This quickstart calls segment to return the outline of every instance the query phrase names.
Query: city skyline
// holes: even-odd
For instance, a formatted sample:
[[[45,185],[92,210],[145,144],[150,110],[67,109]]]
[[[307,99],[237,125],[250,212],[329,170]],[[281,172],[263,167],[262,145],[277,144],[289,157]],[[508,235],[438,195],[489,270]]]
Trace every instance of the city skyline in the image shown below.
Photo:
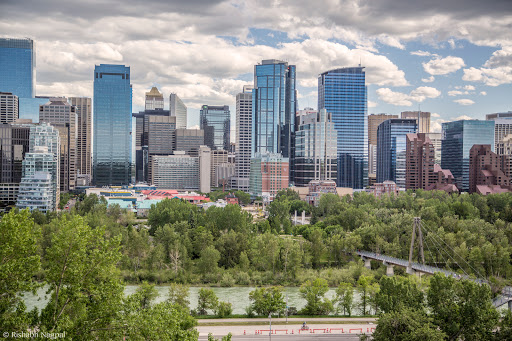
[[[339,67],[365,66],[368,76],[368,113],[395,113],[421,109],[432,113],[432,129],[440,132],[441,123],[461,117],[483,119],[486,114],[510,110],[510,104],[503,100],[512,88],[512,38],[505,33],[512,20],[507,14],[512,13],[512,4],[507,1],[494,1],[489,5],[474,1],[464,2],[464,6],[457,6],[452,2],[441,2],[381,1],[363,6],[351,1],[336,3],[319,1],[312,4],[283,1],[269,4],[265,2],[187,2],[175,1],[171,4],[149,1],[142,6],[130,1],[121,9],[115,11],[111,1],[102,0],[102,11],[93,10],[92,6],[70,1],[64,5],[51,1],[42,6],[30,0],[2,3],[0,30],[4,37],[31,37],[37,44],[37,95],[62,96],[92,96],[92,82],[89,76],[96,63],[124,64],[131,67],[134,90],[134,112],[138,112],[144,104],[144,94],[153,86],[159,86],[168,108],[168,93],[177,93],[190,109],[189,126],[198,125],[200,105],[229,105],[234,122],[235,97],[244,84],[252,84],[252,67],[258,60],[274,58],[281,59],[297,66],[297,82],[299,109],[316,106],[316,79],[319,73]],[[19,26],[28,21],[32,22],[30,26]],[[77,26],[90,27],[85,31]]]

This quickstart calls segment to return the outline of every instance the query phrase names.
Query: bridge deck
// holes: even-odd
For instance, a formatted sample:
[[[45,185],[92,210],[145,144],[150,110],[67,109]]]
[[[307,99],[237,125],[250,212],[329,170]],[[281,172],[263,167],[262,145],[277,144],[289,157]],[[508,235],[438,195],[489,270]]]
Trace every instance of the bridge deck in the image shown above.
[[[413,270],[423,273],[432,274],[439,272],[443,273],[447,276],[459,279],[466,279],[482,284],[488,284],[488,281],[460,274],[455,272],[436,267],[425,265],[414,262],[411,265]],[[409,261],[372,252],[358,250],[356,253],[361,257],[379,261],[385,263],[399,266],[407,268],[409,265]],[[497,307],[512,301],[512,287],[504,287],[501,295],[495,298],[493,302],[494,306]]]

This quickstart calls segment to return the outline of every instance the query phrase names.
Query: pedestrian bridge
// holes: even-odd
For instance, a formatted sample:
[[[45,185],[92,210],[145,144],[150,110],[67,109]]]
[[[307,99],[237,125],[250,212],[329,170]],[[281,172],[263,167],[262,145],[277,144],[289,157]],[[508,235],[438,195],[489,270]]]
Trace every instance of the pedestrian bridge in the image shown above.
[[[382,262],[387,268],[385,273],[389,276],[394,275],[394,266],[398,266],[406,268],[408,274],[429,274],[431,275],[435,273],[440,272],[444,274],[448,277],[452,277],[458,279],[466,279],[482,284],[488,284],[488,281],[481,279],[471,277],[466,275],[462,275],[455,272],[436,267],[413,262],[411,262],[411,266],[409,268],[409,261],[398,258],[387,256],[377,253],[361,250],[357,250],[356,253],[361,257],[365,264],[365,267],[370,268],[370,261],[373,260]],[[507,286],[503,288],[501,294],[493,300],[493,306],[498,307],[508,303],[508,309],[512,311],[512,287]]]

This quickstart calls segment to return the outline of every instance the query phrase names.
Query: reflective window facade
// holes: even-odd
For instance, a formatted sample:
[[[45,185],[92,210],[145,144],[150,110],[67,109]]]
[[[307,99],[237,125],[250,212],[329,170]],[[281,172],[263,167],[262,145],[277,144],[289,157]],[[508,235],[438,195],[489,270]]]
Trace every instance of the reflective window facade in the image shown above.
[[[200,127],[204,132],[205,145],[206,145],[213,150],[224,150],[228,151],[230,146],[230,113],[229,106],[215,106],[203,105],[200,111]]]
[[[336,131],[332,122],[331,115],[324,109],[317,111],[303,110],[299,111],[296,118],[298,121],[298,128],[296,132],[295,147],[295,186],[308,186],[310,181],[315,180],[336,180],[337,174],[337,154]]]
[[[252,111],[253,115],[252,120],[252,145],[251,152],[253,156],[256,153],[279,153],[284,157],[290,159],[290,180],[294,178],[293,167],[295,147],[295,114],[297,110],[296,93],[296,69],[295,65],[290,65],[286,62],[277,60],[263,60],[260,64],[255,65],[253,97]]]
[[[494,121],[463,120],[459,121],[442,123],[442,135],[441,168],[450,170],[454,177],[456,186],[462,191],[469,192],[469,175],[470,151],[473,145],[478,144],[490,145],[493,152],[495,147],[494,140],[494,136],[495,132]]]
[[[368,123],[367,112],[367,88],[365,84],[365,72],[363,67],[352,67],[332,70],[322,73],[318,79],[318,109],[325,109],[332,114],[332,118],[337,132],[337,142],[338,164],[337,184],[341,187],[348,187],[356,189],[361,189],[366,187],[368,183],[368,136],[367,127]]]
[[[116,65],[103,64],[95,66],[94,77],[94,111],[93,129],[94,133],[93,152],[93,181],[96,186],[111,185],[125,185],[130,183],[131,175],[131,161],[132,89],[130,83],[130,68],[123,65]]]
[[[21,98],[31,98],[35,96],[35,52],[33,40],[27,38],[23,39],[4,38],[0,38],[0,91],[5,92],[11,92],[15,95]]]
[[[417,121],[414,119],[389,119],[379,125],[377,131],[377,183],[382,183],[385,181],[394,181],[398,187],[405,188],[406,182],[406,150],[407,140],[406,135],[409,133],[417,133]]]

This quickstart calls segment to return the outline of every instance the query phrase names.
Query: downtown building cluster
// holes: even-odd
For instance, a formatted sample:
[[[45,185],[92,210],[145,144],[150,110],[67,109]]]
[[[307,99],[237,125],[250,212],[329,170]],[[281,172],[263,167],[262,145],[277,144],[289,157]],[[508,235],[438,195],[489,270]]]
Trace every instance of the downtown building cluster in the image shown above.
[[[166,108],[163,94],[155,87],[146,92],[144,110],[136,113],[132,109],[132,83],[130,66],[102,64],[95,66],[92,76],[94,83],[93,97],[35,96],[35,48],[32,39],[1,38],[0,44],[0,148],[1,153],[0,202],[3,207],[15,205],[43,211],[56,210],[60,193],[81,190],[91,186],[106,187],[142,184],[153,190],[164,189],[207,193],[213,188],[234,188],[270,202],[280,190],[291,186],[309,188],[308,201],[316,204],[322,192],[336,192],[338,187],[370,191],[377,195],[396,192],[401,189],[413,189],[478,192],[485,194],[511,190],[512,113],[489,114],[485,121],[469,120],[443,123],[442,134],[430,131],[430,112],[403,112],[399,115],[377,114],[368,115],[365,67],[344,67],[318,73],[318,107],[299,109],[296,86],[297,66],[276,59],[264,60],[254,66],[254,82],[244,86],[236,96],[235,143],[231,143],[231,112],[229,106],[202,105],[199,116],[200,130],[187,127],[188,111],[183,100],[175,93],[169,94]]]

